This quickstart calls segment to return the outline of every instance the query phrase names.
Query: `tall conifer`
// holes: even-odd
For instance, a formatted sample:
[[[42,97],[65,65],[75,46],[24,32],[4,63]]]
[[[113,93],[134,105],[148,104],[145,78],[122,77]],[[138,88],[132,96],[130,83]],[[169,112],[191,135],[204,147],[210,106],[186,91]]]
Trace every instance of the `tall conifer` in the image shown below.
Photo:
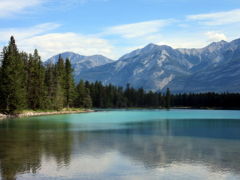
[[[170,90],[171,89],[167,88],[166,92],[166,96],[165,99],[166,97],[165,104],[166,102],[165,106],[168,110],[169,109],[171,105],[171,95]]]
[[[65,64],[65,93],[66,98],[64,99],[66,100],[65,103],[66,107],[74,106],[73,105],[73,104],[75,96],[75,87],[73,77],[73,73],[72,75],[73,70],[71,66],[70,60],[67,57]]]
[[[81,107],[88,108],[92,107],[92,100],[90,94],[89,89],[85,87],[85,84],[83,80],[81,80],[77,86],[76,89],[76,93],[75,106],[77,107]]]
[[[30,54],[29,56],[28,67],[28,73],[27,90],[28,104],[29,108],[34,109],[41,109],[45,108],[44,102],[45,98],[45,90],[44,81],[45,71],[41,61],[41,59],[39,55],[37,50],[35,50],[33,55]]]
[[[1,101],[0,106],[1,112],[6,113],[15,113],[20,110],[24,108],[26,103],[26,95],[24,79],[24,63],[18,51],[17,46],[16,46],[14,37],[12,36],[10,39],[9,45],[3,49],[3,58],[1,72],[0,78],[1,77],[0,87]]]

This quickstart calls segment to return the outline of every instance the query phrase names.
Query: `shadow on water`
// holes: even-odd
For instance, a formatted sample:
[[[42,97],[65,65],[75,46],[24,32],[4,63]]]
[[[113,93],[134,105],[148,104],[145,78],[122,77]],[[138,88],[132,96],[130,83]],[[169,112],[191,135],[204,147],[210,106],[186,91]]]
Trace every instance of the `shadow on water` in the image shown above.
[[[12,180],[17,179],[18,175],[25,174],[37,174],[42,169],[43,161],[48,162],[48,159],[54,159],[55,164],[60,167],[71,168],[71,161],[73,158],[80,159],[84,156],[100,157],[110,152],[116,152],[120,154],[131,162],[143,164],[145,169],[151,169],[168,166],[174,163],[192,163],[201,164],[215,171],[229,171],[240,175],[240,120],[221,119],[223,120],[205,119],[193,120],[189,119],[185,120],[160,120],[137,122],[120,123],[112,128],[112,125],[104,130],[98,129],[85,131],[80,125],[74,125],[66,121],[43,121],[39,118],[32,121],[28,120],[8,120],[0,122],[0,169],[2,180]],[[118,171],[121,169],[116,169],[110,171]],[[77,170],[81,173],[81,168]],[[101,166],[101,161],[98,165]],[[119,125],[119,128],[115,127]]]

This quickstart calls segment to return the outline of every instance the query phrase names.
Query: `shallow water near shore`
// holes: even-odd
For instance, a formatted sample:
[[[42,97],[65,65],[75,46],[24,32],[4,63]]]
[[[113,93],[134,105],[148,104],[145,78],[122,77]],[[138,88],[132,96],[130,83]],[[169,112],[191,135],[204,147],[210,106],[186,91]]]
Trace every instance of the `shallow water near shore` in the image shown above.
[[[0,179],[18,179],[22,180],[35,179],[43,180],[52,179],[123,179],[240,179],[240,111],[207,110],[112,110],[107,111],[78,114],[55,115],[13,119],[0,121]]]

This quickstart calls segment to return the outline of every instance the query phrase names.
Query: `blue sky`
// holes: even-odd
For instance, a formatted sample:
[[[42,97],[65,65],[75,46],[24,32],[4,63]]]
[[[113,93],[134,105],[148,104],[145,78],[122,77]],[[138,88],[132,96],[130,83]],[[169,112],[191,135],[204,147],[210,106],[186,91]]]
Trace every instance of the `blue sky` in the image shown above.
[[[240,37],[240,0],[0,0],[0,48],[7,44],[10,36],[14,35],[20,50],[32,52],[34,48],[38,49],[43,60],[61,52],[71,51],[85,55],[101,54],[111,58],[116,59],[125,53],[135,49],[143,47],[149,43],[164,44],[169,45],[175,48],[187,48],[191,47],[198,48],[203,47],[212,42],[222,40],[230,41]]]

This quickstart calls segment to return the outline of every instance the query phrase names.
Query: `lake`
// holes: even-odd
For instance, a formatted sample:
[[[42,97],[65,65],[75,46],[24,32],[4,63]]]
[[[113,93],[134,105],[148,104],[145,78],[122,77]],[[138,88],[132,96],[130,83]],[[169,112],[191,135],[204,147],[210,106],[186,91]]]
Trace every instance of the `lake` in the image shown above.
[[[62,180],[68,179],[72,180],[83,179],[100,179],[104,180],[109,179],[123,180],[180,179],[219,179],[240,179],[240,111],[206,110],[176,110],[112,110],[90,113],[44,116],[4,120],[0,121],[0,179],[5,180],[11,180],[15,179],[24,180],[36,179],[43,180],[59,179]]]

